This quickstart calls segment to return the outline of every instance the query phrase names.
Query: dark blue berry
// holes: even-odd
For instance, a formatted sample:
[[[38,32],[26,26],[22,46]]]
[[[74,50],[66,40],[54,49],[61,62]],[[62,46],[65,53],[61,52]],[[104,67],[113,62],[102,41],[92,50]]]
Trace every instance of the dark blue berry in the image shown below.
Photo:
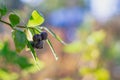
[[[36,42],[38,42],[42,40],[42,39],[41,35],[37,34],[36,33],[33,37],[33,41]]]
[[[44,48],[43,47],[43,41],[38,41],[40,42],[34,42],[35,46],[35,48],[40,49]]]
[[[42,38],[42,40],[46,40],[48,35],[47,32],[41,32],[41,34],[40,34]]]

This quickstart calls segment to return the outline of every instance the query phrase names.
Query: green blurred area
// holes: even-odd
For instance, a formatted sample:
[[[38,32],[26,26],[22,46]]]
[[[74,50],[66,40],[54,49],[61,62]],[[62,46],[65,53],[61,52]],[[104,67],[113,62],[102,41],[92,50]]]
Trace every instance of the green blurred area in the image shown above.
[[[2,29],[3,25],[0,25],[1,32],[0,35],[1,40],[0,45],[0,80],[120,80],[120,39],[120,32],[119,23],[120,19],[117,19],[120,17],[116,17],[104,24],[99,23],[91,17],[86,17],[82,24],[79,28],[78,26],[77,29],[75,33],[76,38],[70,43],[66,45],[62,45],[53,38],[49,36],[55,50],[59,57],[59,61],[55,61],[55,60],[48,47],[45,42],[45,46],[43,50],[36,50],[38,56],[40,61],[36,64],[33,59],[30,55],[30,52],[26,51],[23,51],[23,52],[19,54],[12,49],[11,49],[14,45],[10,39],[8,39],[12,36],[7,32],[6,31],[10,31],[10,29],[6,30],[7,26]],[[41,11],[46,14],[51,11],[60,8],[60,7],[78,5],[84,7],[84,3],[83,0],[74,0],[76,1],[72,4],[69,0],[63,1],[65,0],[55,0],[49,1],[51,0],[46,0],[43,2],[37,7],[33,7],[28,4],[24,4],[22,3],[18,0],[18,2],[15,0],[5,0],[5,2],[1,0],[0,1],[1,4],[6,4],[8,8],[9,11],[12,11],[20,15],[23,20],[20,24],[25,24],[30,13],[33,9],[37,9]],[[52,28],[56,33],[60,35],[63,39],[64,40],[66,36],[65,37],[65,32],[59,28]],[[2,39],[3,37],[8,40],[7,41]],[[8,20],[6,18],[6,17],[4,19]],[[3,34],[1,30],[3,30]]]

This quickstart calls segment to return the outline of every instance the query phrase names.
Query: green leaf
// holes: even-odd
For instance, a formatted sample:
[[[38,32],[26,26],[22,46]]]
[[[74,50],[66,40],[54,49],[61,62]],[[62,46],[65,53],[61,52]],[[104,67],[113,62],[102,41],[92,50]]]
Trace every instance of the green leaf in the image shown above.
[[[34,49],[28,40],[27,39],[27,44],[31,51],[31,53],[35,61],[37,61],[37,57],[36,53]]]
[[[27,25],[28,27],[32,27],[40,25],[44,22],[44,18],[35,10],[32,12],[32,14],[29,20]]]
[[[24,69],[32,66],[32,65],[27,58],[23,56],[19,56],[16,52],[11,50],[7,41],[6,43],[5,41],[4,46],[2,49],[1,51],[0,49],[0,57],[4,59],[5,61],[5,63],[10,64],[8,63],[12,64],[11,63],[14,65],[18,65],[20,68]]]
[[[58,60],[58,56],[57,56],[53,47],[49,39],[46,40],[51,50],[53,55],[54,55],[55,59]]]
[[[43,28],[44,29],[48,32],[55,38],[60,42],[65,45],[67,44],[57,35],[51,30],[45,27],[41,27],[41,30]]]
[[[22,56],[18,56],[15,61],[16,64],[20,66],[21,69],[24,69],[32,66],[31,62],[30,64],[27,58]]]
[[[2,6],[2,8],[0,8],[0,12],[1,16],[2,16],[6,15],[7,11],[7,10],[6,6]]]
[[[8,42],[6,42],[5,41],[4,46],[0,52],[0,56],[4,57],[7,63],[8,62],[13,62],[16,56],[16,52],[15,52],[11,50],[10,49]]]
[[[11,24],[13,27],[20,23],[20,19],[19,16],[18,16],[15,14],[10,14],[9,19],[11,23]]]
[[[25,33],[21,31],[17,30],[16,30],[12,32],[12,34],[14,41],[16,49],[16,51],[20,52],[20,51],[24,49],[27,43],[27,39]]]

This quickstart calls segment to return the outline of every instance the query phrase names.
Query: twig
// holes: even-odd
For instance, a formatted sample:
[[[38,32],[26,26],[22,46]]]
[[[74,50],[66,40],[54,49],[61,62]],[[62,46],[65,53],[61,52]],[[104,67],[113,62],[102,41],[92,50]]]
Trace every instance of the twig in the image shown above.
[[[13,29],[11,24],[0,19],[0,23],[1,22],[8,25]]]
[[[9,26],[13,29],[14,29],[12,25],[9,23],[0,19],[0,23],[1,22],[8,25]],[[15,27],[23,28],[27,28],[25,26],[21,26],[19,25]]]

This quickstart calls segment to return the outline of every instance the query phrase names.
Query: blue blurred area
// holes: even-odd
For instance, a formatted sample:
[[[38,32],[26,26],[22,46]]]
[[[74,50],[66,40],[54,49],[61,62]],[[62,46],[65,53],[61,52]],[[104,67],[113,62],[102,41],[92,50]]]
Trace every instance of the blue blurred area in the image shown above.
[[[81,7],[76,6],[72,7],[70,6],[69,8],[68,6],[66,7],[55,10],[55,12],[53,9],[53,12],[49,13],[48,17],[48,21],[50,25],[52,25],[56,27],[66,28],[71,27],[76,27],[78,26],[83,22],[85,14],[89,13],[89,15],[90,15],[99,22],[103,22],[103,23],[107,21],[113,17],[115,15],[116,15],[120,14],[120,8],[119,10],[120,4],[120,0],[106,0],[102,1],[98,0],[84,0],[84,4],[85,6],[81,8]]]
[[[65,7],[67,8],[62,8],[54,11],[49,14],[48,17],[48,24],[53,25],[51,26],[58,27],[64,29],[65,32],[64,32],[66,36],[66,41],[70,42],[74,40],[75,38],[75,34],[76,28],[80,26],[82,23],[84,18],[85,10],[83,8],[77,7]]]
[[[63,8],[56,10],[52,12],[48,15],[48,22],[51,26],[52,25],[56,27],[59,27],[67,29],[71,27],[77,27],[83,22],[84,16],[84,9],[79,7],[75,7],[69,8],[71,7],[67,8]]]

